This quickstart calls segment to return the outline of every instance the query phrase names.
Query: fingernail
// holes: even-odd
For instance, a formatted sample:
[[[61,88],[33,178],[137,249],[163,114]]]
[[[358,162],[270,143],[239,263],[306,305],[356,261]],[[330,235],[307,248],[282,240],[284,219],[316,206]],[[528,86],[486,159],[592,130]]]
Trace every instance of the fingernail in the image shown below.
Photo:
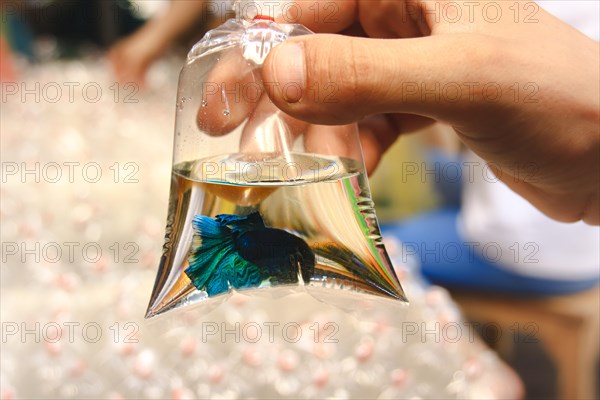
[[[278,84],[278,88],[284,100],[288,103],[296,103],[300,101],[304,92],[306,84],[306,70],[304,46],[302,43],[285,43],[278,49],[275,58],[275,68],[274,73]]]

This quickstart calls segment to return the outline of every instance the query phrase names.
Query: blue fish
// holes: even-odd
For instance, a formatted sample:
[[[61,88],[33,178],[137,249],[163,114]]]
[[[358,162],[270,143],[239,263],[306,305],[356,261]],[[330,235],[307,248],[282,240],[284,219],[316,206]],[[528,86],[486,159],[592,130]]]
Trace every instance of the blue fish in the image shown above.
[[[289,284],[298,283],[300,273],[303,281],[308,282],[314,273],[315,263],[315,255],[306,242],[301,238],[283,230],[266,227],[262,218],[257,211],[245,216],[241,216],[225,214],[217,215],[215,219],[201,215],[196,215],[192,222],[194,233],[191,252],[188,258],[189,267],[184,271],[198,290],[206,290],[209,297],[230,291],[231,287],[239,289],[259,286],[265,281],[274,284]]]

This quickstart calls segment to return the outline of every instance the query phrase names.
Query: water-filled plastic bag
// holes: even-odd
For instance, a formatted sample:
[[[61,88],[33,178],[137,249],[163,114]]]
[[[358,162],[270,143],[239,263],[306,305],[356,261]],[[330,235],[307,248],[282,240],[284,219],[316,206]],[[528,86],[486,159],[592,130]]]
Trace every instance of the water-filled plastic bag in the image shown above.
[[[218,304],[234,291],[257,295],[286,293],[305,290],[321,300],[349,308],[366,299],[407,302],[383,244],[368,185],[356,124],[341,126],[317,126],[295,119],[279,110],[269,99],[269,90],[299,90],[299,86],[282,87],[262,79],[262,65],[271,49],[291,37],[312,33],[307,29],[297,24],[279,24],[264,18],[236,18],[209,32],[190,51],[180,76],[177,101],[171,189],[164,249],[146,317],[193,304]]]

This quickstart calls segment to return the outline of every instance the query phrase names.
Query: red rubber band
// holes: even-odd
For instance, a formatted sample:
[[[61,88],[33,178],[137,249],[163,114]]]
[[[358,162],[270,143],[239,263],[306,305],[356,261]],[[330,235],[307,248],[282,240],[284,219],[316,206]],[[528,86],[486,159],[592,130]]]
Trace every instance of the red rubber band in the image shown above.
[[[258,15],[254,17],[254,20],[260,19],[261,20],[269,20],[274,22],[276,20],[272,17],[267,15]]]

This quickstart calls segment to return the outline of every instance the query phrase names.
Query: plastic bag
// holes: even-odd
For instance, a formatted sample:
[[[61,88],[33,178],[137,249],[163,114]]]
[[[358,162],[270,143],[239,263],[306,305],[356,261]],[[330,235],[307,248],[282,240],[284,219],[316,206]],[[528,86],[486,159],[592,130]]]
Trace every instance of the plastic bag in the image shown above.
[[[282,87],[262,79],[262,65],[271,48],[291,37],[313,33],[301,25],[277,23],[262,16],[247,19],[236,17],[209,33],[190,50],[179,80],[171,190],[165,243],[157,277],[147,311],[146,318],[186,305],[224,299],[234,291],[271,295],[306,290],[317,298],[350,309],[369,295],[373,298],[407,302],[383,244],[369,191],[356,124],[341,126],[321,126],[308,124],[291,117],[275,107],[268,97],[268,90],[299,90],[293,85]]]

